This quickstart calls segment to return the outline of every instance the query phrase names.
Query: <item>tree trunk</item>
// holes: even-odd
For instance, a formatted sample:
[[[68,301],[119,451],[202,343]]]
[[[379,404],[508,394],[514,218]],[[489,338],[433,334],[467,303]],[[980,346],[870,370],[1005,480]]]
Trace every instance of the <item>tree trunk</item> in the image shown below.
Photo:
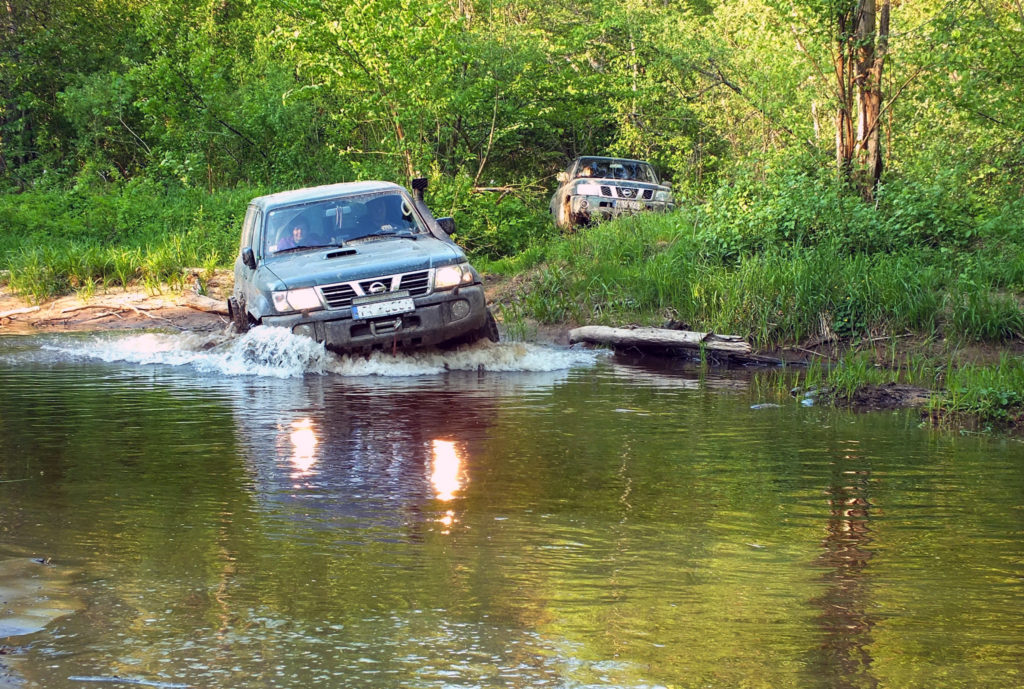
[[[841,179],[850,179],[855,148],[852,114],[853,104],[853,88],[851,76],[852,69],[850,65],[850,38],[847,34],[847,15],[840,14],[837,18],[838,33],[837,38],[837,48],[834,61],[834,65],[837,89],[836,138],[836,154],[837,170]]]
[[[890,0],[858,0],[854,15],[840,13],[837,17],[837,46],[834,61],[837,89],[836,138],[836,160],[840,177],[853,183],[860,191],[865,200],[872,201],[883,170],[883,152],[881,146],[882,73],[888,49]],[[853,113],[856,107],[856,130],[854,130]]]
[[[883,170],[883,159],[881,147],[881,127],[882,81],[883,69],[888,47],[890,0],[883,0],[878,14],[877,43],[875,20],[876,0],[863,0],[857,34],[858,40],[857,79],[858,91],[858,134],[857,138],[858,164],[861,173],[860,188],[865,200],[872,200]]]

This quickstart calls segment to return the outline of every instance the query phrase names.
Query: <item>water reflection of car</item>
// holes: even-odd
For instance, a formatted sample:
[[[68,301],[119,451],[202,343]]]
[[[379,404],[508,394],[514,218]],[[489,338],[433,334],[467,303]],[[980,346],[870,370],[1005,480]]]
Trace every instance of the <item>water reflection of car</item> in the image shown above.
[[[481,278],[461,249],[448,237],[454,230],[453,218],[435,219],[422,199],[427,180],[415,180],[413,196],[405,188],[388,182],[358,182],[307,188],[259,197],[250,202],[243,225],[240,252],[235,264],[235,285],[227,304],[232,322],[241,333],[256,324],[280,326],[323,343],[331,349],[346,351],[377,347],[407,348],[498,337],[495,321],[487,308]]]
[[[558,226],[565,229],[599,220],[642,211],[666,211],[674,208],[670,184],[661,181],[650,163],[639,160],[588,156],[576,159],[558,177],[559,185],[550,201],[550,211]]]

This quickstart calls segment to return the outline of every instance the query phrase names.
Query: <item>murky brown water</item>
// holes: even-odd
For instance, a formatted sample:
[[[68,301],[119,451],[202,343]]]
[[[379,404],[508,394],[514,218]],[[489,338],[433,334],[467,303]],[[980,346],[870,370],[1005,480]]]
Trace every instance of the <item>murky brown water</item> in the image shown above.
[[[396,360],[321,360],[288,343],[286,355],[236,343],[113,338],[0,338],[0,636],[0,684],[53,688],[117,686],[111,679],[206,688],[315,687],[922,687],[1010,687],[1024,685],[1024,446],[1012,440],[934,432],[906,413],[859,415],[790,403],[760,410],[746,374],[626,364],[604,357],[525,347]]]

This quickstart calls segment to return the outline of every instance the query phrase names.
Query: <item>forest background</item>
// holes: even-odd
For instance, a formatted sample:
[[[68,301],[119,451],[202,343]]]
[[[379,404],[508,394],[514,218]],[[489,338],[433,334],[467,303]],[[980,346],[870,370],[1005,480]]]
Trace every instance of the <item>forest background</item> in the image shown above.
[[[699,328],[747,334],[762,347],[848,338],[922,337],[961,342],[1020,343],[1024,322],[1024,11],[1019,0],[624,0],[613,2],[506,0],[6,0],[0,12],[0,269],[11,287],[36,300],[73,289],[87,292],[141,280],[156,289],[187,266],[228,267],[236,256],[239,223],[248,199],[271,191],[348,180],[432,178],[428,201],[438,215],[455,215],[458,240],[487,271],[522,275],[519,294],[503,306],[505,323],[684,320]],[[648,158],[673,185],[678,212],[623,220],[562,237],[546,209],[559,170],[580,153]],[[1012,393],[1009,408],[1024,402],[1024,370],[999,387]]]

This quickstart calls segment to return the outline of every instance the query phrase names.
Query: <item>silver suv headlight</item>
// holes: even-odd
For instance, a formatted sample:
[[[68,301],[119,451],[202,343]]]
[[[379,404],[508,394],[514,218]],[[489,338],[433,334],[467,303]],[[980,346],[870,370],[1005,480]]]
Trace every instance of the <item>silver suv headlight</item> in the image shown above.
[[[656,191],[654,196],[654,200],[660,202],[671,202],[671,192],[667,191]]]
[[[602,196],[600,185],[590,182],[577,182],[574,187],[574,195],[593,196]]]
[[[322,304],[315,288],[303,288],[291,290],[273,292],[272,297],[275,310],[279,313],[286,313],[298,311],[308,311],[322,308]]]
[[[434,289],[438,290],[443,289],[448,289],[465,284],[470,284],[474,281],[472,271],[468,263],[462,263],[436,268],[434,275]]]

